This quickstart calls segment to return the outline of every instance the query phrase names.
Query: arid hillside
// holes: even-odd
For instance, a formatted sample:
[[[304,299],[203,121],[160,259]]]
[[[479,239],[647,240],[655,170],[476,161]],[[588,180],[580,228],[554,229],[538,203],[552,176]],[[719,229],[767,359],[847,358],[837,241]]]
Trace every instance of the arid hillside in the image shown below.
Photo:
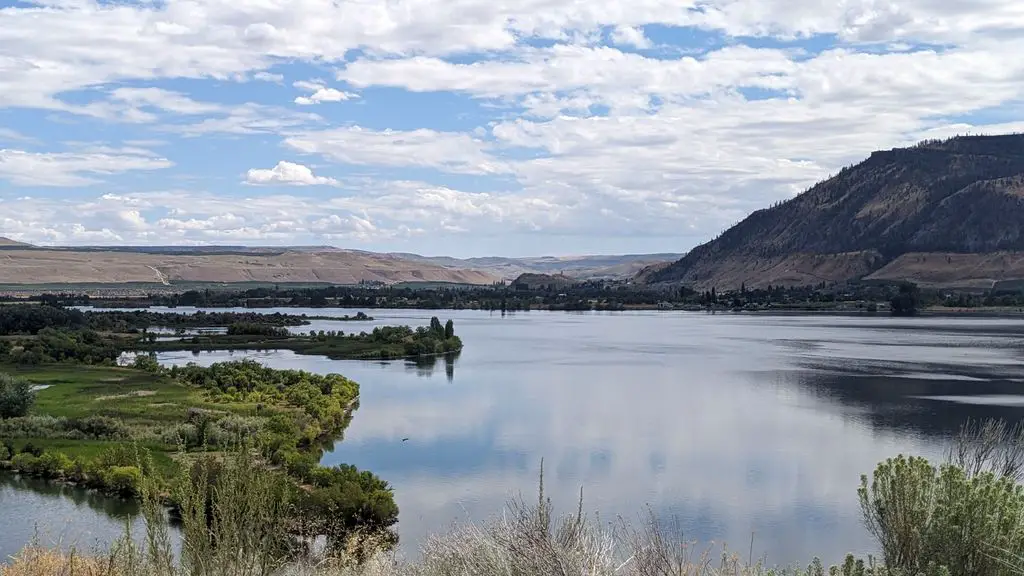
[[[141,283],[210,282],[224,283],[247,282],[352,284],[362,281],[377,281],[388,283],[424,281],[478,284],[489,284],[496,280],[495,276],[476,270],[451,268],[385,255],[335,249],[328,251],[283,250],[276,253],[268,249],[258,253],[218,252],[196,253],[158,253],[122,250],[86,249],[55,249],[33,248],[14,245],[0,248],[0,284],[44,284]]]
[[[484,257],[461,259],[449,257],[431,257],[414,254],[398,253],[393,255],[407,259],[456,268],[465,268],[483,271],[506,280],[511,281],[523,274],[561,274],[580,280],[603,279],[629,279],[648,266],[663,265],[678,260],[683,254],[670,254],[595,255],[552,257],[527,257],[521,258],[499,257]]]
[[[1024,135],[966,137],[924,142],[913,147],[878,152],[785,203],[756,212],[715,239],[696,248],[671,266],[643,271],[637,278],[648,283],[677,283],[704,289],[806,284],[861,279],[910,280],[933,286],[991,286],[994,282],[1024,278]]]

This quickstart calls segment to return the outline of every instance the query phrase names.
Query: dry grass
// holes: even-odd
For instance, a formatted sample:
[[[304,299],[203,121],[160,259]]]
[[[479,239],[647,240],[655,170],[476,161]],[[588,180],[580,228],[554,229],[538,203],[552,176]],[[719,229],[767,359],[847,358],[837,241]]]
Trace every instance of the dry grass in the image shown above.
[[[0,566],[0,575],[9,576],[113,576],[114,574],[101,558],[89,557],[83,557],[54,550],[31,547],[25,549],[6,566]]]

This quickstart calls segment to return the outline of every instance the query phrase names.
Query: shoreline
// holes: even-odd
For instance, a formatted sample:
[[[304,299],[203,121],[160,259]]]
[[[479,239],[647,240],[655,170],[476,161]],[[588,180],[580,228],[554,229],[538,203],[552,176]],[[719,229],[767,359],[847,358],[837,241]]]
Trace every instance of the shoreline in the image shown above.
[[[800,316],[845,316],[918,318],[923,317],[979,317],[1002,318],[1024,318],[1024,307],[962,307],[950,308],[935,306],[921,309],[913,316],[894,316],[886,309],[880,309],[874,312],[856,308],[825,308],[819,309],[781,308],[752,309],[706,308],[687,306],[669,308],[652,305],[628,305],[621,309],[600,309],[580,310],[559,308],[553,309],[539,307],[526,310],[504,310],[475,307],[447,308],[413,307],[359,307],[366,310],[386,311],[390,310],[435,312],[442,311],[460,312],[465,311],[513,314],[536,313],[604,313],[653,312],[676,313],[681,312],[714,314]],[[201,311],[242,309],[256,313],[263,310],[312,309],[325,310],[352,310],[348,307],[320,306],[233,307],[229,306],[204,306],[195,308]],[[388,317],[377,318],[372,316],[364,318],[322,315],[305,315],[305,319],[310,320],[346,322],[388,320]],[[102,307],[86,308],[97,311],[107,310]],[[167,307],[167,311],[175,311],[174,307]],[[129,311],[136,308],[123,307]],[[140,307],[141,311],[151,307]]]

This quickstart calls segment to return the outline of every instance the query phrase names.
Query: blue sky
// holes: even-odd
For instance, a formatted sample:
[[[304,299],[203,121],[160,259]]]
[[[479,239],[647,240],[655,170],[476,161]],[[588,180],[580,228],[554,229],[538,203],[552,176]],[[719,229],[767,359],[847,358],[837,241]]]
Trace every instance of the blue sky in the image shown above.
[[[209,0],[125,2],[0,0],[0,235],[40,244],[325,244],[370,250],[475,256],[686,251],[759,208],[787,198],[876,149],[962,133],[999,133],[1022,130],[1024,14],[1013,0],[841,0],[666,0],[522,1],[464,0]]]

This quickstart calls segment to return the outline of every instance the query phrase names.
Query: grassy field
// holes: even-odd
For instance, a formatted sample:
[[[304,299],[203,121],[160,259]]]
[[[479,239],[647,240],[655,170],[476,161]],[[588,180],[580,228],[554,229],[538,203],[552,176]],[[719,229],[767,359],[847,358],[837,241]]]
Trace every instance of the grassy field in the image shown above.
[[[32,413],[37,416],[51,416],[57,418],[78,419],[93,416],[105,416],[124,422],[132,431],[133,438],[140,439],[139,445],[149,450],[155,468],[162,477],[169,478],[178,470],[178,462],[183,456],[176,447],[151,440],[163,431],[187,421],[189,409],[199,409],[218,414],[254,415],[257,411],[256,404],[220,401],[215,403],[200,389],[190,387],[165,375],[154,374],[131,368],[69,364],[53,364],[38,366],[0,364],[0,371],[19,377],[39,387]],[[87,461],[94,460],[112,446],[132,446],[137,440],[39,438],[29,437],[2,438],[19,450],[30,444],[45,451],[54,451]]]
[[[222,410],[234,408],[241,413],[250,412],[246,405],[213,404],[207,401],[201,391],[192,389],[164,375],[158,375],[130,368],[68,364],[54,364],[39,366],[0,364],[0,372],[7,372],[42,388],[37,393],[34,413],[57,417],[78,418],[97,415],[113,417],[135,426],[163,425],[183,421],[190,407]]]
[[[254,406],[210,403],[201,391],[190,388],[165,376],[128,368],[58,364],[30,367],[0,363],[0,371],[22,378],[39,387],[32,413],[36,415],[72,419],[93,416],[106,416],[122,421],[141,437],[154,434],[160,430],[185,421],[189,407],[248,414],[254,411]],[[85,460],[93,460],[113,445],[131,445],[131,440],[56,439],[52,438],[20,437],[7,439],[19,450],[29,443],[46,451],[58,451],[72,458],[79,457]],[[177,469],[173,447],[153,442],[141,442],[151,452],[155,467],[167,477]]]

